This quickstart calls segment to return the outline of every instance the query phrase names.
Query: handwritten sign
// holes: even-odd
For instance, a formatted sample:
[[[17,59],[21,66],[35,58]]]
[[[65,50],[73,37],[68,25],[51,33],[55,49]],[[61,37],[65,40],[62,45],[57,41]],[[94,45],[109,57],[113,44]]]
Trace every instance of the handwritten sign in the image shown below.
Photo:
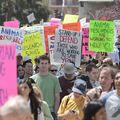
[[[56,18],[52,18],[50,21],[50,25],[53,26],[59,26],[61,23],[61,19]]]
[[[76,31],[80,32],[81,28],[80,22],[76,22],[78,23],[73,23],[63,24],[63,29],[65,30],[69,30]]]
[[[45,51],[46,49],[45,43],[44,32],[44,27],[39,25],[35,25],[31,27],[24,27],[20,29],[23,30],[25,32],[25,36],[27,34],[35,33],[33,32],[39,32],[40,34],[40,35],[42,41],[42,45]]]
[[[63,63],[65,62],[72,61],[76,63],[74,64],[78,67],[80,66],[81,56],[81,47],[82,37],[82,33],[80,32],[70,31],[58,29],[56,31],[55,37],[55,41],[54,56],[55,62],[59,63]]]
[[[22,30],[18,29],[11,28],[5,27],[0,26],[0,44],[9,44],[13,43],[17,45],[16,46],[17,53],[21,53],[22,51],[22,45],[24,38],[24,34]]]
[[[15,45],[0,45],[0,106],[1,106],[7,101],[10,96],[14,96],[17,95],[17,82],[16,77],[17,79],[16,72],[16,49]],[[11,71],[12,69],[12,73]],[[9,84],[10,83],[12,84]]]
[[[54,49],[55,39],[55,35],[50,35],[48,36],[49,48],[50,60],[51,64],[55,64],[54,57],[53,58],[54,53]]]
[[[89,50],[97,52],[111,52],[113,51],[114,43],[114,23],[110,21],[101,21],[91,20],[90,22],[90,26],[89,41]]]
[[[19,24],[20,24],[18,20],[13,20],[15,21],[8,21],[4,22],[4,26],[6,27],[19,28]]]
[[[22,46],[23,50],[22,51],[22,55],[23,57],[28,56],[30,56],[33,62],[34,62],[34,58],[44,54],[45,53],[44,49],[42,45],[42,41],[40,35],[40,33],[38,32],[34,33],[32,33],[28,35],[25,35],[24,42]]]
[[[96,52],[89,51],[88,47],[89,35],[89,28],[88,27],[86,28],[82,28],[83,41],[82,44],[82,54],[85,55],[94,55],[95,53]]]
[[[66,14],[63,21],[63,24],[67,23],[71,23],[78,22],[79,16],[80,15],[76,15]]]
[[[48,39],[48,35],[55,35],[55,31],[57,27],[58,29],[58,26],[45,26],[44,29],[45,40],[46,50],[47,54],[49,52]]]

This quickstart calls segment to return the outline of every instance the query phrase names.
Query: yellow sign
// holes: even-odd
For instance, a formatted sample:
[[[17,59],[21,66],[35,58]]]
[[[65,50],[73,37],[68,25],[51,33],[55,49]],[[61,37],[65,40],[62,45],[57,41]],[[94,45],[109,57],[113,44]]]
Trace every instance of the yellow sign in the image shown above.
[[[79,16],[80,15],[76,15],[66,14],[63,21],[63,24],[67,23],[71,23],[78,22]]]
[[[23,57],[28,56],[30,56],[31,60],[32,58],[33,64],[34,62],[35,57],[37,57],[44,54],[45,52],[45,51],[42,45],[42,40],[39,32],[34,32],[36,33],[33,33],[25,35],[23,44],[22,45],[22,55]]]

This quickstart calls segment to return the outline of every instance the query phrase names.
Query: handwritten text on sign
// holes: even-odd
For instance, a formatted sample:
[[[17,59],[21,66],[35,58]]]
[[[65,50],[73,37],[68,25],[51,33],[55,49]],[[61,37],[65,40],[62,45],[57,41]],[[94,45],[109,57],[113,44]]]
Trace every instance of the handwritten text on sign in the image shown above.
[[[16,52],[15,52],[16,50],[15,45],[0,45],[0,106],[4,104],[8,99],[10,96],[14,96],[17,95],[17,87],[16,72]],[[8,83],[12,83],[13,84],[8,84]],[[12,68],[12,73],[11,71]]]
[[[112,52],[113,50],[113,48],[114,44],[113,46],[114,40],[114,23],[110,21],[101,21],[91,20],[90,22],[90,26],[89,41],[89,48],[91,51],[102,52]]]
[[[24,42],[22,48],[23,46],[22,55],[25,56],[30,56],[33,61],[34,61],[35,57],[37,57],[44,54],[44,52],[45,54],[44,49],[42,45],[42,42],[41,37],[39,32],[35,32],[37,33],[33,33],[26,35],[25,34]]]
[[[53,56],[54,56],[54,47],[55,39],[55,35],[50,35],[48,36],[49,48],[50,60],[51,64],[55,64]]]
[[[24,38],[23,39],[24,34],[23,31],[22,31],[18,29],[11,28],[5,27],[0,26],[0,44],[8,44],[15,43],[16,45],[17,53],[21,53],[22,49],[22,45]]]
[[[76,32],[72,31],[62,30],[58,29],[57,31],[56,29],[55,40],[55,45],[54,54],[55,62],[59,62],[62,63],[66,62],[71,61],[75,62],[75,65],[78,66],[80,65],[81,51],[81,46],[82,36],[80,32]]]
[[[89,51],[88,46],[89,32],[89,28],[88,27],[86,28],[82,28],[83,39],[82,48],[82,54],[85,55],[94,55],[95,53],[91,51]]]

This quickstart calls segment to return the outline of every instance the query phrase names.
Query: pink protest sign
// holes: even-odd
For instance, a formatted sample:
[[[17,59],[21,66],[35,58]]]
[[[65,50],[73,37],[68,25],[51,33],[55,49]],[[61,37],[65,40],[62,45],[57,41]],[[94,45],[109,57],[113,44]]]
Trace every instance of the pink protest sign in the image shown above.
[[[88,46],[89,32],[89,28],[82,28],[83,39],[82,46],[82,54],[85,55],[95,55],[95,52],[91,51],[89,51]]]
[[[16,77],[17,79],[16,72],[16,49],[15,45],[0,45],[0,106],[1,106],[7,101],[9,97],[17,95],[17,82]]]
[[[4,22],[4,26],[9,27],[15,28],[19,28],[19,21],[17,20],[13,20],[15,21],[8,21]]]
[[[50,21],[50,25],[53,26],[59,26],[61,23],[61,19],[56,18],[52,18]]]

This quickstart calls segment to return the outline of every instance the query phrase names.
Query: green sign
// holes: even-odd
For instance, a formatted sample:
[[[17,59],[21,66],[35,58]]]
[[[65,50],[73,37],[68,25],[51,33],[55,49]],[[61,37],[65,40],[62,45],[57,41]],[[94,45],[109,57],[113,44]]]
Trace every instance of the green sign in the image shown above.
[[[112,52],[114,47],[114,23],[111,21],[102,21],[92,20],[90,21],[90,25],[89,40],[89,49],[90,51],[101,52]]]

